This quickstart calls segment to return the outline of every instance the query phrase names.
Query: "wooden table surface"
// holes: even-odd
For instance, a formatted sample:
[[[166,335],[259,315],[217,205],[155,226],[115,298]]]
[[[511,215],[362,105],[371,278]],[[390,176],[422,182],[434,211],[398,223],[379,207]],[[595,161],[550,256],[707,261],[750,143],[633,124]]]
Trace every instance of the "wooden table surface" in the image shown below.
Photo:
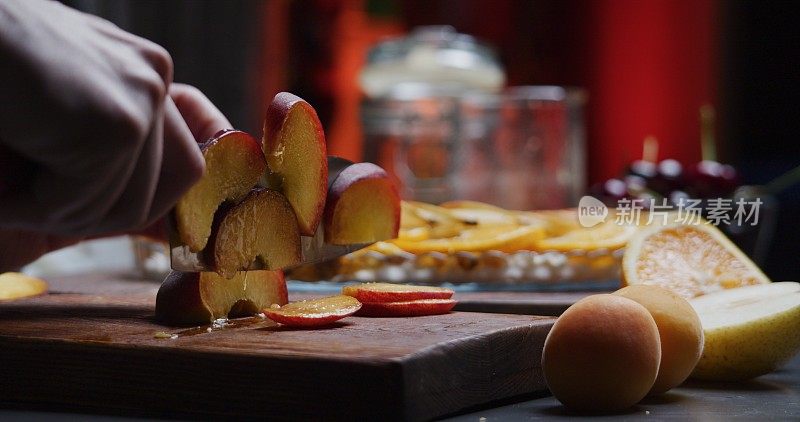
[[[552,396],[533,398],[525,398],[513,403],[498,403],[445,419],[452,422],[483,421],[496,421],[548,419],[573,419],[580,418],[615,421],[626,420],[702,420],[725,421],[736,419],[743,420],[800,420],[800,354],[781,369],[751,381],[736,383],[717,383],[689,381],[659,397],[648,398],[624,413],[601,416],[587,416],[575,414],[567,410]]]

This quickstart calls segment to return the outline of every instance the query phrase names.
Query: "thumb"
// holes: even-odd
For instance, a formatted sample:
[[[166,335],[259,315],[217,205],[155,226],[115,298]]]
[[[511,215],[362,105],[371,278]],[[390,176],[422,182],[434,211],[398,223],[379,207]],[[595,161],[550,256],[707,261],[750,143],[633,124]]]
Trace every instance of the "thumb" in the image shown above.
[[[170,84],[169,93],[178,110],[195,138],[197,142],[204,142],[209,139],[220,130],[232,128],[231,124],[223,114],[201,91],[194,87],[189,85],[177,83]]]

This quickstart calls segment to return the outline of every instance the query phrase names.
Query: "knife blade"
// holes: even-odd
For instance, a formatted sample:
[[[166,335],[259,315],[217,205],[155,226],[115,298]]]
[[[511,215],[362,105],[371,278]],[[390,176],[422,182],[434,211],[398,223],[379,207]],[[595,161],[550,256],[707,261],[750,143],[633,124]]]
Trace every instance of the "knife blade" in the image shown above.
[[[313,236],[301,236],[301,260],[298,264],[280,268],[284,270],[307,264],[322,262],[339,257],[371,245],[374,242],[342,245],[335,245],[324,242],[324,229],[321,222]],[[198,252],[192,252],[187,245],[181,243],[175,224],[169,224],[170,256],[171,268],[178,271],[197,272],[216,271],[208,262],[202,251]],[[351,161],[338,157],[330,156],[328,160],[328,183],[329,189],[343,170],[353,164]],[[256,259],[246,268],[241,268],[240,271],[261,270],[266,269],[262,260]]]

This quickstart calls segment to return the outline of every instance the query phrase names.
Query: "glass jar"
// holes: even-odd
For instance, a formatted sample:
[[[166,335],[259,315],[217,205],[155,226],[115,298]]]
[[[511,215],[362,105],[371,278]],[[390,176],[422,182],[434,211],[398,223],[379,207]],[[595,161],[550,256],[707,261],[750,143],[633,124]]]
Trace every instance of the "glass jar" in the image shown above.
[[[367,95],[360,108],[364,136],[364,160],[381,165],[395,178],[403,198],[438,203],[454,199],[478,200],[513,209],[535,209],[574,206],[585,188],[584,138],[582,112],[584,97],[583,91],[551,86],[518,87],[502,90],[505,79],[502,68],[492,50],[469,35],[459,34],[449,27],[422,27],[412,32],[409,36],[380,43],[370,51],[367,65],[360,75],[361,86]]]

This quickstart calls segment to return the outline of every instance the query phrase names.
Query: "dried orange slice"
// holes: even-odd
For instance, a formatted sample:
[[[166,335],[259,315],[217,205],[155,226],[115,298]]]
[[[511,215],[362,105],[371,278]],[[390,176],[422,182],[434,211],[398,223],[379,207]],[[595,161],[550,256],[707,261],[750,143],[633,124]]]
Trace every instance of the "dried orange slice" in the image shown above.
[[[477,201],[463,200],[455,200],[442,203],[439,207],[448,211],[450,215],[466,223],[471,224],[491,225],[494,224],[521,224],[522,222],[517,215],[518,211],[511,211],[489,204]]]
[[[423,227],[427,225],[427,221],[418,216],[413,205],[405,201],[401,201],[401,229],[405,229]]]
[[[440,204],[440,207],[444,208],[453,209],[479,209],[499,211],[504,212],[509,212],[503,208],[490,204],[478,201],[468,200],[452,200]]]
[[[526,214],[531,218],[536,218],[545,222],[547,229],[547,235],[550,237],[555,237],[563,235],[571,231],[582,229],[578,221],[577,209],[564,209],[562,210],[552,210],[528,212]]]
[[[512,213],[504,210],[482,209],[456,208],[449,210],[451,216],[456,218],[466,224],[491,225],[516,225],[520,224],[520,220]]]
[[[450,214],[447,209],[431,204],[415,201],[403,201],[401,208],[405,207],[409,212],[413,212],[414,215],[429,224],[434,224],[456,225],[462,223]]]
[[[358,258],[368,254],[371,252],[376,252],[387,256],[394,255],[403,254],[405,251],[399,247],[389,241],[379,241],[369,246],[351,253],[345,256],[344,258]]]
[[[660,286],[688,298],[716,291],[743,286],[769,283],[767,276],[717,228],[707,223],[692,225],[685,225],[672,223],[667,225],[654,225],[640,231],[629,240],[623,259],[623,285],[646,284]]]
[[[398,238],[410,241],[418,241],[427,239],[431,237],[431,230],[427,227],[415,227],[411,228],[400,228],[398,234]]]
[[[536,243],[535,249],[541,251],[551,250],[558,251],[583,250],[612,249],[618,249],[624,247],[630,239],[639,229],[635,226],[618,224],[611,218],[605,222],[590,228],[586,228],[575,224],[578,227],[570,228],[565,221],[551,223],[550,229],[557,233],[561,233],[544,238]]]
[[[462,230],[457,236],[442,238],[434,238],[418,241],[411,241],[403,239],[396,239],[391,242],[403,250],[413,253],[438,252],[449,253],[461,251],[481,251],[496,250],[508,252],[529,249],[545,236],[545,229],[541,226],[496,225],[484,227],[480,226],[470,229]]]
[[[0,274],[0,300],[9,300],[25,298],[40,295],[46,293],[48,289],[47,283],[43,280],[25,275],[21,273],[8,272]]]

